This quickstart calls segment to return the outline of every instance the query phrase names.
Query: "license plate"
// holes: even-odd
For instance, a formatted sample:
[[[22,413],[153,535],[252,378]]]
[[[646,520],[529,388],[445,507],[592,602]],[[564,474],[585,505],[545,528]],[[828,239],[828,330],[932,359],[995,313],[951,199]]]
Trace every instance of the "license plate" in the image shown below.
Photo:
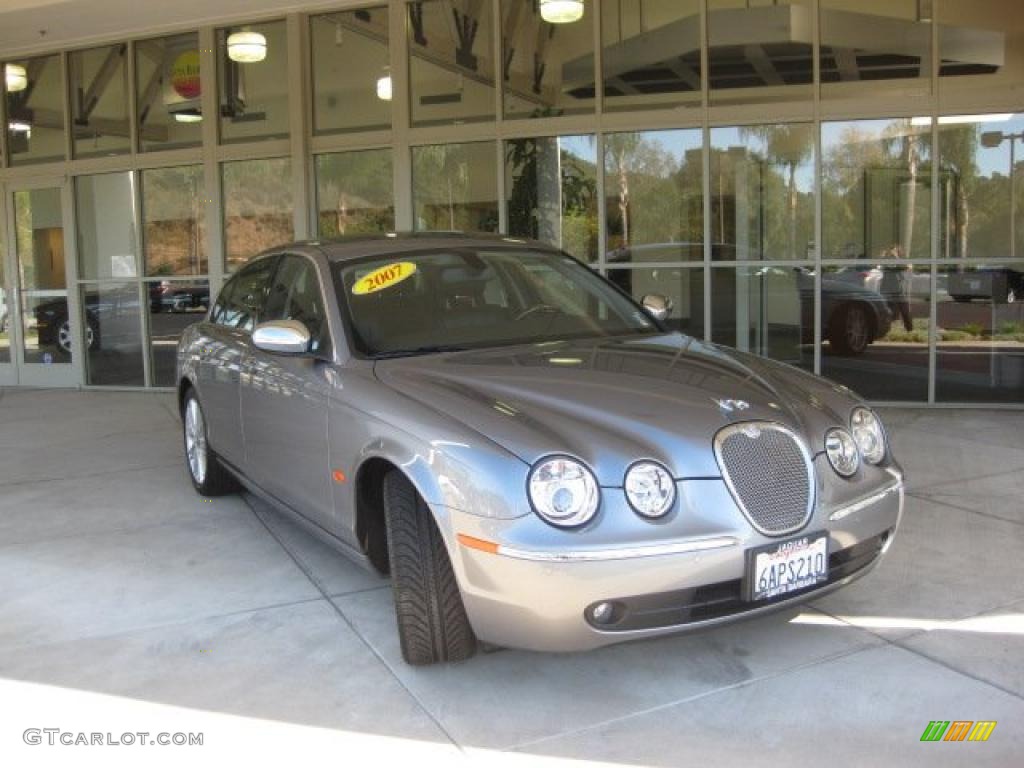
[[[747,550],[747,599],[753,601],[765,600],[801,590],[828,580],[828,538],[826,533],[812,533],[800,537]]]

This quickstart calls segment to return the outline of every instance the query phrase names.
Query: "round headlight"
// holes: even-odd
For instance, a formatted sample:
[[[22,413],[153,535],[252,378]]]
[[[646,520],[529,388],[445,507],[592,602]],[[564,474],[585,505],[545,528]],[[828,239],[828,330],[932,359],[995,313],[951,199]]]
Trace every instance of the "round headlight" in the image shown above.
[[[863,407],[857,407],[851,415],[851,431],[864,460],[871,464],[877,464],[885,457],[886,449],[885,435],[880,421],[872,411]]]
[[[624,486],[628,502],[635,512],[644,517],[651,518],[661,517],[671,509],[675,499],[675,484],[669,472],[659,464],[648,461],[641,461],[633,465],[626,473]]]
[[[597,482],[590,470],[578,461],[567,457],[556,456],[541,460],[531,470],[528,481],[528,490],[531,503],[538,515],[551,524],[562,527],[575,527],[588,522],[596,513],[599,502],[599,491]]]
[[[860,456],[857,445],[853,437],[845,429],[833,428],[826,433],[825,440],[825,447],[828,458],[836,472],[844,477],[850,477],[857,471],[860,461]]]

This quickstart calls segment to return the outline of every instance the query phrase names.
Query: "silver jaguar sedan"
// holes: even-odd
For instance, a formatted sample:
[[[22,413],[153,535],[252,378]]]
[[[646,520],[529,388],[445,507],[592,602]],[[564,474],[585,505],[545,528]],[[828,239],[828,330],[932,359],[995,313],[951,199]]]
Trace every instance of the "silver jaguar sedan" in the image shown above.
[[[415,665],[471,656],[479,643],[547,651],[575,650],[713,625],[791,605],[841,587],[869,571],[890,546],[903,510],[903,481],[878,416],[847,389],[786,365],[702,342],[668,328],[669,300],[650,295],[640,304],[572,257],[537,242],[446,233],[376,237],[286,246],[258,256],[228,280],[206,318],[187,329],[178,347],[177,376],[188,470],[198,493],[211,496],[244,486],[356,560],[391,576],[403,657]]]

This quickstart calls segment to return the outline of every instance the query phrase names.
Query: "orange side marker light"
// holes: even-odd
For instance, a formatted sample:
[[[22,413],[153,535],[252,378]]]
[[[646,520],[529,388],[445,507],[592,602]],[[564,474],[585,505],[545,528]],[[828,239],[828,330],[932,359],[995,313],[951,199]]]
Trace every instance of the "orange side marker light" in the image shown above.
[[[332,477],[335,482],[340,484],[346,482],[346,475],[341,469],[337,469],[332,472]]]
[[[459,543],[468,548],[477,550],[492,554],[498,554],[499,550],[499,544],[467,535],[459,532],[456,537]]]

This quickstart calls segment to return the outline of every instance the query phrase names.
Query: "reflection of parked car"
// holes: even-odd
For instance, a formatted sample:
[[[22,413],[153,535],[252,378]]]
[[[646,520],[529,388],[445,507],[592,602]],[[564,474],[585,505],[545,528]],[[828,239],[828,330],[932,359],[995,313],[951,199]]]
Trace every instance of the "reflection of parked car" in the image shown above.
[[[968,271],[948,273],[948,288],[950,296],[958,302],[969,302],[976,298],[996,303],[1012,303],[1024,297],[1024,273],[1007,267],[999,266],[981,266]]]
[[[150,308],[151,312],[184,312],[192,309],[207,308],[209,301],[209,288],[207,283],[185,283],[170,281],[162,281],[158,283],[151,283],[149,288]]]
[[[0,333],[5,333],[8,329],[9,312],[6,300],[6,294],[2,286],[0,286]]]
[[[90,351],[101,348],[101,337],[108,347],[115,347],[124,339],[137,343],[140,336],[138,290],[134,286],[88,291],[83,296],[86,321],[85,334],[85,350]],[[64,297],[36,305],[34,309],[38,339],[40,347],[53,347],[63,355],[70,355],[72,350],[72,337],[68,315],[68,303]]]
[[[831,352],[844,355],[858,355],[863,353],[871,343],[883,337],[889,332],[892,316],[886,300],[877,292],[851,281],[836,280],[827,275],[822,281],[822,337],[829,341]],[[812,344],[814,331],[814,272],[801,267],[794,267],[795,279],[795,293],[799,292],[801,344]],[[735,336],[735,328],[730,332],[729,323],[734,321],[734,313],[720,311],[729,305],[716,287],[713,302],[714,325],[717,333],[724,337]],[[632,270],[612,270],[607,274],[610,280],[631,295],[635,295]],[[790,275],[790,270],[778,267],[768,267],[758,271],[759,276],[771,272],[778,275]],[[702,294],[693,300],[698,306],[703,300],[702,289],[699,283],[695,282],[690,285]],[[715,286],[729,273],[725,270],[716,270]],[[672,248],[676,246],[642,246],[632,252],[647,248]],[[624,257],[628,260],[630,252],[621,248],[619,262]],[[668,286],[663,286],[662,292],[671,295],[674,291]]]
[[[532,650],[571,651],[718,625],[813,599],[869,572],[889,548],[902,515],[903,480],[877,416],[848,390],[780,363],[697,341],[662,327],[663,297],[636,304],[585,265],[543,244],[425,232],[421,235],[287,246],[253,259],[228,280],[208,318],[186,329],[178,346],[176,379],[186,466],[198,494],[232,492],[238,480],[340,550],[390,576],[402,655],[411,664],[466,659],[481,641]]]
[[[880,291],[883,272],[882,266],[876,265],[855,264],[841,267],[832,273],[832,279],[862,286],[876,292]],[[924,301],[930,301],[931,295],[931,279],[930,268],[926,266],[918,268],[910,273],[910,281],[908,291],[908,298]],[[947,293],[947,278],[945,272],[939,272],[936,276],[936,288],[937,294],[940,299]]]

